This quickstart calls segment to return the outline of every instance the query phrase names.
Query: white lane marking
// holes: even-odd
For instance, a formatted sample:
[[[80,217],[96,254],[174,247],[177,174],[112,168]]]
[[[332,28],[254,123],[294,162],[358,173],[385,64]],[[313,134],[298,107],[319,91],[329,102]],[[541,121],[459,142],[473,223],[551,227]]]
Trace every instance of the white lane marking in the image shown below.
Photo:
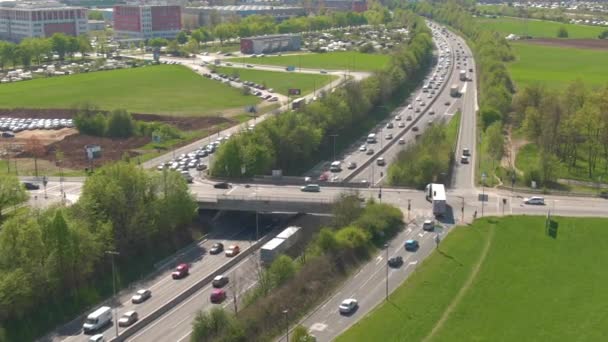
[[[177,327],[186,320],[191,319],[193,319],[189,316],[186,317],[179,321],[171,327],[171,329],[175,329]]]
[[[188,337],[189,337],[192,331],[189,331],[189,332],[178,339],[177,342],[181,342],[182,341]]]
[[[240,186],[234,186],[233,188],[226,192],[226,195],[232,194],[230,193],[232,192],[238,188]]]
[[[418,264],[418,260],[416,260],[409,262],[408,266],[409,265],[417,265]]]

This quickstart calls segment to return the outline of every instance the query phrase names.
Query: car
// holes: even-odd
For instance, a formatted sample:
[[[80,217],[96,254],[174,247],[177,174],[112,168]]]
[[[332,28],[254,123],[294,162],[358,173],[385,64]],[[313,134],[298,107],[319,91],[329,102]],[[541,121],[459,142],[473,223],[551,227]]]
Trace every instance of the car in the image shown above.
[[[276,102],[278,101],[278,97],[273,97],[269,99],[268,98],[268,102]]]
[[[435,111],[434,110],[430,110],[429,113],[429,115],[434,115],[435,113]]]
[[[419,131],[418,127],[416,126],[415,125],[412,129],[413,132],[415,132]]]
[[[227,276],[221,275],[217,275],[212,281],[212,286],[216,288],[220,288],[224,286],[229,282],[229,278]]]
[[[306,184],[306,185],[301,187],[301,191],[304,192],[320,192],[320,186],[316,184]],[[325,180],[327,180],[327,175],[326,178]]]
[[[418,113],[422,112],[421,111],[421,109],[420,108],[416,108],[415,112]]]
[[[392,129],[394,126],[392,122],[389,122],[386,126],[387,129]]]
[[[137,304],[141,303],[145,301],[151,297],[151,291],[148,289],[140,289],[142,290],[138,290],[135,295],[133,295],[131,299],[132,303]]]
[[[472,155],[470,153],[470,149],[468,148],[463,148],[462,155],[464,156],[468,156]]]
[[[254,66],[250,64],[247,64],[246,67],[251,68],[255,67]]]
[[[212,303],[222,303],[226,298],[226,293],[224,290],[220,289],[215,289],[211,292],[210,297],[211,304]]]
[[[399,122],[398,127],[400,128],[404,128],[405,127],[405,123],[403,122]]]
[[[227,257],[231,257],[235,256],[240,253],[240,249],[238,245],[231,245],[225,250],[225,254]]]
[[[528,198],[524,198],[524,202],[525,204],[536,205],[544,205],[544,198],[539,196],[535,196]]]
[[[402,138],[401,137],[398,141],[399,146],[400,145],[404,145],[405,144],[405,140]]]
[[[231,185],[229,183],[225,182],[222,182],[214,184],[214,188],[219,189],[227,189],[231,188]]]
[[[395,118],[396,122],[397,121],[403,120],[402,119],[401,115],[397,115]]]
[[[350,298],[342,301],[342,302],[339,306],[339,312],[342,314],[348,314],[352,312],[358,307],[358,303],[356,299],[352,298]]]
[[[414,118],[410,115],[408,115],[406,119],[408,121],[414,120],[412,119]]]
[[[40,188],[40,186],[36,184],[29,182],[23,182],[23,186],[24,186],[26,190],[39,190]]]
[[[469,164],[469,157],[464,155],[462,155],[461,158],[460,162],[462,163],[460,164]]]
[[[444,105],[449,106],[450,105],[450,101],[446,101],[444,104]]]
[[[435,226],[435,224],[433,220],[426,220],[423,222],[422,229],[425,231],[433,231]]]
[[[408,104],[407,109],[413,109],[413,108],[412,104]]]
[[[97,334],[92,336],[87,340],[90,342],[105,342],[105,338],[103,334]]]
[[[320,73],[323,74],[327,74],[327,71],[325,70],[320,70]]]
[[[199,171],[203,171],[207,169],[207,165],[200,163],[196,166],[196,170]]]
[[[371,148],[367,150],[366,155],[373,155],[374,153],[374,149],[371,149]]]
[[[357,163],[353,162],[350,162],[347,166],[348,169],[356,169],[357,167]]]
[[[138,315],[136,311],[129,311],[124,313],[122,317],[118,320],[118,325],[122,327],[126,327],[129,326],[138,320]]]
[[[401,256],[398,256],[388,259],[387,263],[389,267],[400,267],[403,263],[403,259]]]
[[[410,239],[405,242],[405,249],[408,251],[415,251],[419,248],[419,244],[417,240]]]
[[[384,158],[381,157],[377,159],[376,162],[376,163],[378,166],[382,166],[386,165],[386,163],[384,159]]]
[[[209,251],[209,253],[213,255],[221,253],[224,249],[224,245],[222,243],[218,242],[213,244]]]
[[[187,264],[183,263],[179,265],[178,265],[176,269],[172,274],[172,278],[175,279],[180,279],[186,277],[189,273],[189,267]]]
[[[426,104],[424,101],[420,103],[421,108],[422,107],[426,106]]]
[[[365,145],[361,145],[359,149],[359,151],[365,152],[367,150],[367,146]]]
[[[386,135],[385,139],[387,140],[391,140],[393,138],[392,133],[391,135],[390,133]]]

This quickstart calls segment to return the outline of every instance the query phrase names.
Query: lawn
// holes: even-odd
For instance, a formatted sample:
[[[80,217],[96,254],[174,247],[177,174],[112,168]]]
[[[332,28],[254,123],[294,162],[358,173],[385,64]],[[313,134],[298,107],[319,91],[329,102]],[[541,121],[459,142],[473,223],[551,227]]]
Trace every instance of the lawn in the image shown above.
[[[230,75],[238,74],[241,79],[264,85],[268,88],[272,88],[277,92],[284,95],[288,95],[288,89],[293,88],[301,89],[301,95],[303,95],[311,92],[338,78],[335,76],[318,74],[308,74],[293,72],[280,72],[266,71],[251,69],[223,67],[215,68],[218,72]]]
[[[496,19],[486,18],[477,18],[476,21],[486,27],[507,35],[512,33],[521,36],[528,35],[537,38],[557,38],[557,32],[560,27],[565,27],[568,32],[570,38],[597,38],[600,33],[607,28],[593,26],[572,24],[563,23],[530,19],[526,22],[523,18],[500,17]]]
[[[224,109],[249,105],[255,100],[251,97],[242,95],[239,90],[200,76],[185,67],[177,65],[163,65],[132,69],[87,73],[0,85],[0,106],[5,107],[54,108],[70,108],[85,102],[92,103],[103,109],[123,108],[133,112],[178,115],[202,115],[215,114]]]
[[[515,52],[516,61],[508,64],[509,71],[518,88],[535,83],[543,83],[552,88],[564,88],[570,81],[580,78],[587,84],[594,85],[606,85],[608,72],[608,51],[556,47],[539,45],[520,42],[516,42],[511,45]]]
[[[342,335],[336,341],[420,341],[426,338],[431,341],[601,341],[607,339],[605,327],[608,322],[605,307],[608,294],[602,287],[608,279],[608,274],[600,260],[608,259],[608,232],[605,228],[608,220],[554,217],[550,228],[545,230],[545,217],[508,217],[480,219],[473,226],[456,228],[442,243],[438,251],[433,253],[405,283],[392,294],[388,303],[383,303],[364,319]],[[489,247],[485,258],[481,259],[486,243]],[[472,272],[476,265],[480,266],[477,273]],[[451,310],[443,314],[451,303]],[[436,325],[443,315],[441,325]]]
[[[258,58],[236,58],[235,60],[241,61],[252,64],[268,65],[291,66],[315,69],[340,70],[363,71],[370,71],[381,70],[389,63],[390,55],[374,54],[368,54],[356,52],[331,52],[329,53],[316,53],[292,55],[280,56],[269,56]]]

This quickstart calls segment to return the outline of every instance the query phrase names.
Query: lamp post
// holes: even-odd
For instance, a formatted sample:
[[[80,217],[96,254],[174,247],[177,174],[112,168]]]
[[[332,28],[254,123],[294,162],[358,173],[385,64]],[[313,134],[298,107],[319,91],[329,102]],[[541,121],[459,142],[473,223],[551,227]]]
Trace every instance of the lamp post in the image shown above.
[[[328,135],[333,138],[333,161],[336,161],[336,140],[338,136],[338,134],[330,134],[332,135]]]
[[[485,198],[485,184],[486,178],[487,176],[485,172],[483,173],[482,174],[482,199],[481,197],[482,203],[481,214],[482,218],[484,216]]]
[[[113,286],[114,300],[116,300],[116,293],[115,274],[114,257],[115,255],[119,255],[121,253],[114,251],[105,251],[105,255],[106,254],[110,255],[111,259],[112,267]],[[114,321],[115,331],[116,337],[118,337],[117,313],[116,304],[114,304],[114,311],[115,323]]]
[[[289,342],[289,330],[288,313],[289,311],[286,309],[285,309],[281,312],[283,313],[285,317],[286,331],[286,342]]]
[[[387,242],[384,246],[384,247],[386,251],[386,291],[386,295],[385,300],[388,301],[389,291],[389,281],[388,283],[389,275],[389,267],[388,263],[389,253],[389,245]]]

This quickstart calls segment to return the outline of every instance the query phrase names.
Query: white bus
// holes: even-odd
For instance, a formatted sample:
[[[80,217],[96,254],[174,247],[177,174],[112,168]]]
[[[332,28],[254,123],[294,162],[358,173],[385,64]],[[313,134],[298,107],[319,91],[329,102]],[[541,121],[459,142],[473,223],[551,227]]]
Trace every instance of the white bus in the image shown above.
[[[446,211],[446,205],[447,199],[444,184],[439,184],[431,183],[426,185],[426,199],[431,201],[433,205],[433,214],[436,216],[443,216]]]
[[[369,134],[366,141],[368,142],[366,143],[376,143],[376,134],[374,133],[370,133],[372,134]]]

